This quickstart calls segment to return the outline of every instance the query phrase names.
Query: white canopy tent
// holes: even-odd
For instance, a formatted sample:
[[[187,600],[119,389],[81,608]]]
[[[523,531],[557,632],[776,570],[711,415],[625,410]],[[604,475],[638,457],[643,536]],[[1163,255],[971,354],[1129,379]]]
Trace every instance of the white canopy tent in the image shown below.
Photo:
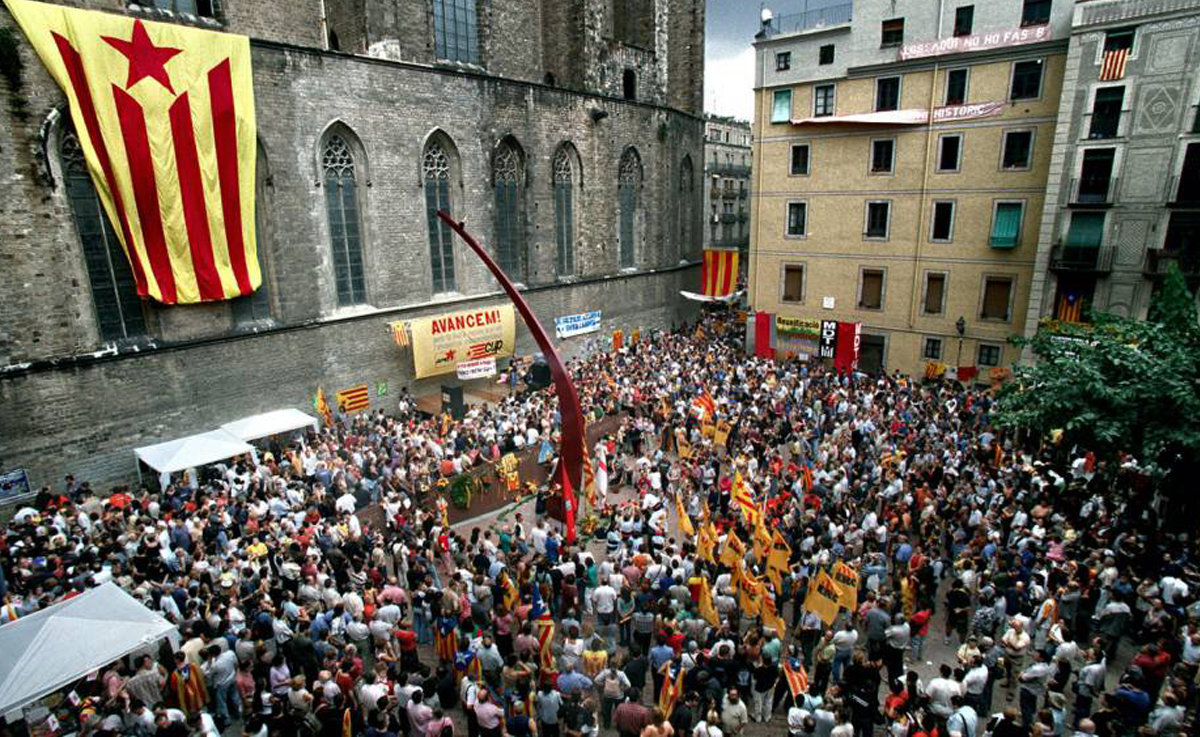
[[[174,646],[178,641],[178,633],[174,625],[137,601],[114,583],[109,582],[72,598],[11,622],[0,627],[0,714],[8,714],[52,693],[120,658],[150,648],[163,637],[170,637]]]
[[[252,446],[223,429],[219,429],[166,442],[135,449],[135,453],[140,460],[161,473],[167,474],[201,466],[252,452]]]
[[[310,426],[317,427],[317,419],[299,410],[289,408],[276,410],[248,417],[222,425],[221,429],[240,440],[249,441],[269,436],[288,432]]]

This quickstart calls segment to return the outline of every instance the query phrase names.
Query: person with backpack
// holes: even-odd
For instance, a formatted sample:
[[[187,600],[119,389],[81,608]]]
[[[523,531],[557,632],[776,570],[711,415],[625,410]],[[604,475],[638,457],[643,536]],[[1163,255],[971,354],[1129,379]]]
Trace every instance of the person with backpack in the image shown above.
[[[612,729],[612,713],[621,702],[625,693],[631,686],[629,677],[614,664],[610,663],[607,667],[598,674],[594,681],[599,688],[602,698],[600,707],[602,727],[606,730]]]

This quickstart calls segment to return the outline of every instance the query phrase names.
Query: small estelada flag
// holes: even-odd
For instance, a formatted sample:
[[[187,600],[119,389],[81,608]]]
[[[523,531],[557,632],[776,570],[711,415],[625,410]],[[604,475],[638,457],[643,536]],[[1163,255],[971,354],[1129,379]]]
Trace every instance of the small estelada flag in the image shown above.
[[[254,223],[255,201],[256,127],[248,37],[24,0],[3,0],[45,66],[67,97],[78,138],[98,195],[131,264],[138,294],[168,304],[218,301],[249,294],[261,285]]]
[[[1101,71],[1099,77],[1099,81],[1112,81],[1124,79],[1129,50],[1128,48],[1107,50],[1103,52]]]
[[[369,408],[370,404],[369,389],[368,385],[364,384],[337,392],[337,401],[339,406],[346,412],[353,412]]]

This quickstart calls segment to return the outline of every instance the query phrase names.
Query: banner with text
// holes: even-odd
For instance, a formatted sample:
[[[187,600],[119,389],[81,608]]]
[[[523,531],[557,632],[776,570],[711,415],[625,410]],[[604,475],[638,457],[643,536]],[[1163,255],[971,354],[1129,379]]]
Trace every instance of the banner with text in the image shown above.
[[[419,378],[455,372],[461,363],[513,355],[515,346],[515,314],[512,304],[502,305],[432,317],[413,319],[410,324],[415,376]]]
[[[575,336],[599,331],[601,323],[601,311],[597,310],[586,313],[556,317],[555,322],[556,337],[563,339]]]
[[[905,60],[949,54],[1016,46],[1052,40],[1051,25],[1043,25],[1009,30],[952,37],[902,45],[899,54],[899,60]]]
[[[495,376],[497,372],[497,366],[495,357],[484,358],[460,362],[456,367],[457,378],[461,380],[470,380]]]
[[[821,320],[786,317],[781,315],[776,315],[776,329],[777,335],[811,340],[815,341],[819,340],[821,332]]]
[[[861,323],[838,322],[836,355],[834,359],[834,368],[840,373],[847,373],[858,370],[859,352],[861,341]]]

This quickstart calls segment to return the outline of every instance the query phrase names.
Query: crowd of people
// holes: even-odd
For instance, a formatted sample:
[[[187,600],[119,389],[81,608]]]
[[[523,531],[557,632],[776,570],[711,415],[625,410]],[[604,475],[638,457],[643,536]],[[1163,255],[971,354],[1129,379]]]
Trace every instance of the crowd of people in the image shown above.
[[[450,528],[438,501],[445,479],[511,452],[558,441],[554,392],[525,390],[491,407],[473,406],[460,422],[422,415],[405,394],[394,411],[345,416],[301,441],[276,442],[260,456],[180,477],[163,490],[97,490],[71,479],[17,511],[0,537],[4,622],[111,580],[177,625],[182,642],[117,662],[72,687],[72,709],[84,735],[318,735],[518,737],[719,737],[755,733],[810,737],[1005,737],[1175,735],[1189,731],[1197,703],[1200,636],[1195,537],[1163,533],[1152,476],[1132,458],[1097,459],[1085,449],[1000,437],[993,428],[991,391],[898,376],[838,375],[814,363],[758,359],[743,352],[740,322],[717,314],[700,323],[571,361],[570,369],[588,418],[620,417],[619,428],[589,448],[596,485],[588,508],[596,533],[573,540],[538,507],[475,527]],[[817,580],[839,563],[857,573],[856,605],[829,614],[807,605]],[[765,530],[784,545],[782,566],[772,566],[758,540]],[[746,581],[757,581],[763,600],[748,602]],[[375,504],[383,509],[373,526],[359,512]]]

